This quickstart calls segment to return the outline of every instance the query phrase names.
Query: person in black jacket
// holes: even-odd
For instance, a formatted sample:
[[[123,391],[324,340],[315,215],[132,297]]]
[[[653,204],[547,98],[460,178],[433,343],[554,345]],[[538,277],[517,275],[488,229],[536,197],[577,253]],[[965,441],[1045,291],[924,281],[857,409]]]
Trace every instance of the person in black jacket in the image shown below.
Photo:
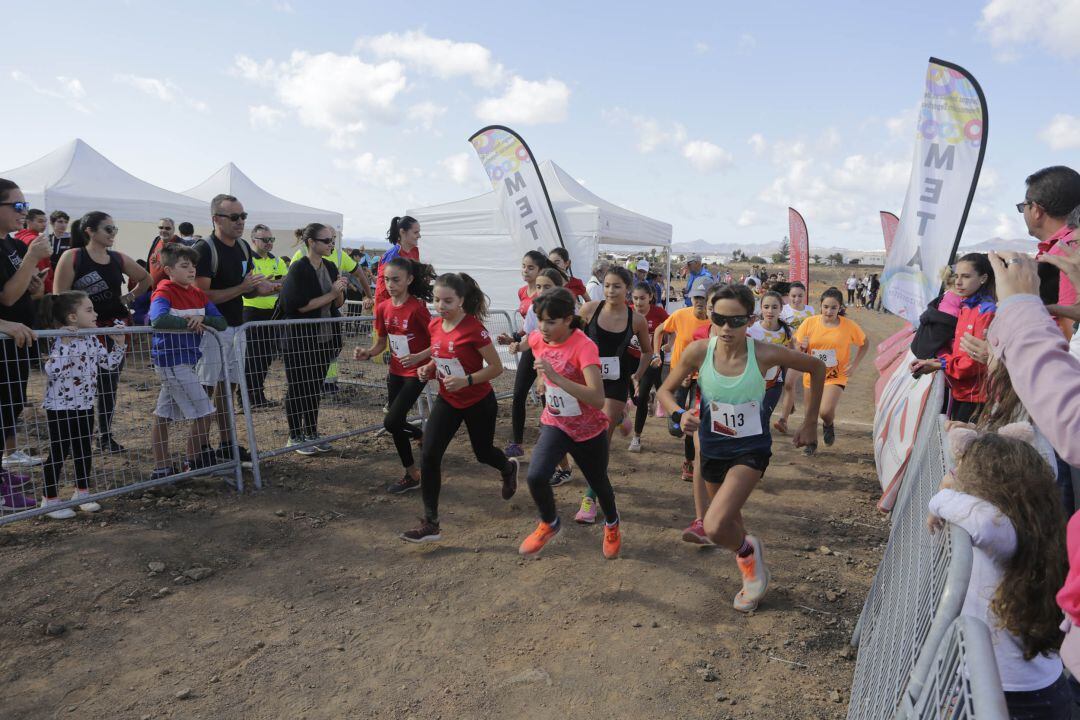
[[[288,447],[297,446],[296,452],[307,455],[333,450],[328,442],[318,442],[318,414],[323,380],[331,363],[336,359],[342,348],[341,325],[327,320],[340,317],[339,307],[344,303],[347,283],[334,264],[323,260],[333,251],[333,228],[322,224],[312,223],[296,233],[297,239],[305,245],[307,252],[305,256],[292,263],[279,294],[279,302],[284,319],[324,320],[316,323],[289,324],[285,328],[283,353],[287,385],[285,408],[289,431]]]

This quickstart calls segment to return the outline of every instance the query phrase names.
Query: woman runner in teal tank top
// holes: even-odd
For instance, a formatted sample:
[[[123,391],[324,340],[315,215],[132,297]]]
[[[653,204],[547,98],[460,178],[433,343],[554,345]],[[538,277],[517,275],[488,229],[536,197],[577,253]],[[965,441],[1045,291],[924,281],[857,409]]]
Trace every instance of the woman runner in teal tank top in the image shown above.
[[[796,447],[816,448],[818,411],[827,369],[818,359],[778,345],[755,341],[747,337],[747,328],[754,310],[754,297],[747,286],[732,284],[713,293],[710,310],[715,336],[689,345],[657,394],[658,400],[687,435],[698,433],[700,454],[694,471],[701,474],[708,489],[709,505],[704,518],[704,530],[711,541],[735,552],[743,583],[733,602],[735,609],[745,613],[755,609],[768,590],[769,576],[760,539],[747,534],[740,511],[766,470],[771,453],[771,440],[764,400],[766,387],[764,376],[773,366],[805,372],[811,379],[804,423],[792,438]],[[699,409],[681,408],[673,393],[690,373],[697,372],[701,400]]]

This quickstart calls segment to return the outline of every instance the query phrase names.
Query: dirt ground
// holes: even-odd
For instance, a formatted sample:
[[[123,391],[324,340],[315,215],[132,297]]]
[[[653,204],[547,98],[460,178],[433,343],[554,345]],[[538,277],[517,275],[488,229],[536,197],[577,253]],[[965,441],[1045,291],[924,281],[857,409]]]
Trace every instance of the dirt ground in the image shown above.
[[[730,607],[740,582],[731,554],[681,543],[681,530],[693,516],[690,486],[679,479],[681,446],[656,419],[646,426],[643,454],[631,455],[617,433],[610,463],[623,521],[624,549],[618,561],[603,560],[600,528],[567,524],[561,539],[536,560],[520,560],[516,545],[534,526],[534,508],[524,485],[510,502],[500,500],[497,474],[472,459],[463,433],[453,445],[444,470],[443,543],[411,547],[395,537],[421,513],[419,496],[387,497],[382,488],[401,473],[389,438],[371,436],[338,442],[339,454],[310,458],[288,455],[266,463],[267,489],[238,495],[214,480],[194,481],[108,501],[101,513],[68,521],[29,520],[0,528],[0,718],[22,718],[514,718],[603,716],[621,718],[844,718],[854,660],[846,645],[887,536],[887,521],[873,508],[880,489],[874,475],[871,438],[873,357],[861,367],[841,406],[837,443],[809,460],[778,435],[768,475],[746,506],[747,525],[764,540],[774,586],[758,612],[744,617]],[[898,328],[897,318],[862,310],[850,311],[875,344]],[[570,519],[584,486],[579,476],[556,492],[565,521]],[[509,401],[503,401],[497,443],[508,439]],[[533,410],[525,442],[536,438]]]

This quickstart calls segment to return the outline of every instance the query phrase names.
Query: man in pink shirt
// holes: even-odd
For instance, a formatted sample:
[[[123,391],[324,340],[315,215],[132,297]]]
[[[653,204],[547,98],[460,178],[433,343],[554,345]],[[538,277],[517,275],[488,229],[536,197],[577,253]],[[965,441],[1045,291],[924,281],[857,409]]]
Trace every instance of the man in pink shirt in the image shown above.
[[[1067,217],[1073,209],[1080,205],[1080,173],[1066,166],[1053,166],[1039,170],[1026,178],[1027,191],[1023,202],[1017,204],[1018,211],[1023,214],[1029,234],[1039,240],[1037,258],[1047,255],[1061,255],[1072,233],[1066,222]],[[1077,299],[1076,288],[1066,275],[1049,266],[1044,266],[1040,271],[1042,286],[1040,294],[1045,304],[1073,305]],[[1072,322],[1060,322],[1067,339],[1072,336]]]

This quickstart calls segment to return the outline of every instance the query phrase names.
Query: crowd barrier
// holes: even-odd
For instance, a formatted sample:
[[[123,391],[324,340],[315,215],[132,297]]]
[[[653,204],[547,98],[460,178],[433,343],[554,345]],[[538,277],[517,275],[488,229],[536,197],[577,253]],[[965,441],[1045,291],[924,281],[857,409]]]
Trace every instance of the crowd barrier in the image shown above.
[[[15,428],[13,449],[26,454],[31,464],[5,462],[4,500],[0,505],[0,525],[10,522],[199,475],[212,474],[235,478],[236,487],[243,490],[243,479],[236,444],[235,414],[230,393],[225,393],[227,432],[232,441],[224,445],[225,451],[213,464],[188,469],[184,450],[190,423],[170,423],[170,456],[167,463],[172,471],[159,477],[152,477],[155,466],[150,430],[161,384],[151,363],[151,328],[145,327],[88,329],[75,332],[64,330],[39,331],[37,343],[21,349],[8,339],[0,343],[0,360],[6,365],[6,398],[21,392],[16,375],[20,364],[28,369],[24,408]],[[46,465],[50,454],[50,432],[47,414],[43,407],[47,383],[44,367],[55,344],[80,337],[97,337],[103,343],[120,336],[127,337],[127,350],[118,371],[99,370],[99,390],[96,394],[93,429],[88,433],[85,424],[68,422],[60,432],[80,456],[89,451],[90,468],[84,481],[89,495],[76,500],[72,499],[76,483],[74,451],[56,474],[61,505],[49,507],[13,507],[16,494],[40,501],[44,494]],[[221,336],[207,327],[202,344],[203,355],[221,365],[222,351]],[[103,429],[123,447],[114,452],[103,448],[101,442]],[[212,422],[209,435],[212,446],[218,447],[218,426]],[[107,399],[112,406],[112,414],[100,412],[101,399]],[[190,333],[169,331],[173,335],[186,335]],[[12,481],[22,489],[12,490]]]
[[[74,442],[89,440],[91,470],[85,484],[90,494],[74,500],[75,472],[73,459],[69,457],[58,474],[61,504],[46,508],[0,506],[0,524],[189,478],[204,475],[226,476],[239,491],[245,488],[239,447],[246,445],[250,452],[252,480],[261,489],[263,464],[275,457],[304,448],[323,447],[352,436],[382,432],[387,395],[387,355],[370,362],[353,360],[354,348],[371,346],[374,328],[372,315],[358,315],[348,305],[344,317],[313,320],[285,320],[244,323],[232,334],[232,354],[237,360],[235,372],[223,359],[227,357],[223,336],[208,328],[201,343],[203,354],[223,366],[229,383],[238,387],[238,396],[224,392],[226,427],[229,439],[215,463],[189,467],[184,451],[190,423],[170,423],[170,472],[156,476],[150,431],[161,384],[150,357],[153,333],[190,334],[185,331],[156,331],[146,326],[92,329],[75,333],[65,330],[39,331],[36,345],[16,350],[13,342],[0,343],[0,360],[12,367],[22,362],[29,367],[25,408],[15,430],[15,448],[25,453],[33,464],[8,467],[20,496],[42,500],[45,483],[45,466],[50,450],[48,419],[42,407],[47,381],[43,368],[50,350],[61,338],[127,336],[128,344],[119,372],[106,373],[99,395],[115,399],[110,434],[123,448],[113,453],[101,448],[101,421],[97,417],[91,437],[70,437]],[[493,382],[499,398],[512,397],[516,360],[503,345],[498,350],[506,371]],[[516,329],[511,312],[494,310],[485,322],[493,338]],[[408,421],[422,423],[428,415],[438,388],[429,382]],[[308,417],[318,407],[318,423],[297,442],[290,443],[290,420]],[[219,447],[217,421],[210,425],[209,444]],[[8,483],[0,488],[18,506]],[[328,335],[336,339],[329,345],[320,341]]]
[[[859,648],[848,713],[849,720],[882,720],[917,717],[976,717],[972,713],[984,707],[987,717],[1007,717],[993,713],[1004,700],[992,654],[975,657],[973,650],[985,649],[990,639],[964,618],[957,624],[970,577],[972,561],[971,539],[964,530],[949,524],[944,531],[931,534],[926,525],[929,501],[951,466],[941,414],[944,386],[938,377],[921,420],[919,432],[892,517],[890,537],[865,603],[851,643]]]

